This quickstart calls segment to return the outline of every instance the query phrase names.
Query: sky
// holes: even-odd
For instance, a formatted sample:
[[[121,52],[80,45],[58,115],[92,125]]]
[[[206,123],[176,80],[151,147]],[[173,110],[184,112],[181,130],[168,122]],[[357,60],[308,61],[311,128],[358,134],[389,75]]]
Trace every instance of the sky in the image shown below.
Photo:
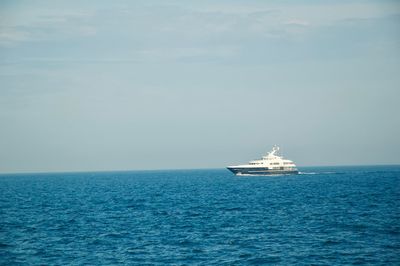
[[[21,1],[2,0],[0,4],[0,172],[94,171],[113,170],[220,168],[258,158],[277,144],[284,156],[295,161],[298,166],[400,164],[400,1],[373,1],[259,1],[255,0],[183,1]]]

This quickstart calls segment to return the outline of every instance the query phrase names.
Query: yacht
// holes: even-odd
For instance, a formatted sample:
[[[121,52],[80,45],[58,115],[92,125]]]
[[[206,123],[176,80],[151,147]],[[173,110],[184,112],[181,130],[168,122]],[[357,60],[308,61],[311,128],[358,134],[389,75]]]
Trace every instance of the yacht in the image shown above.
[[[278,155],[279,147],[274,146],[271,152],[264,156],[260,159],[251,161],[247,164],[233,166],[229,166],[226,168],[236,175],[258,175],[291,174],[299,174],[295,164],[290,160],[285,159]]]

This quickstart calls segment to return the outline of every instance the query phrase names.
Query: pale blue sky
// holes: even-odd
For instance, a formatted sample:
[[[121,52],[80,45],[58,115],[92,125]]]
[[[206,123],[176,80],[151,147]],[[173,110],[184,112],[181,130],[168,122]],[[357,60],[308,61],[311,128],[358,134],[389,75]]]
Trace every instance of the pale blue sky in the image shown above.
[[[217,168],[254,159],[266,152],[275,144],[280,144],[283,154],[300,165],[400,164],[400,5],[398,1],[133,1],[70,1],[0,1],[0,172],[110,170],[183,168]]]

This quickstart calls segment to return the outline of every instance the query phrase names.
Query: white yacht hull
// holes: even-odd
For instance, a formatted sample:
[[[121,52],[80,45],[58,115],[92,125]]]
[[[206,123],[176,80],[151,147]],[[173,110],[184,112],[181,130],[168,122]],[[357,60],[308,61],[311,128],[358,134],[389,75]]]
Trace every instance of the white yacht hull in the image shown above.
[[[226,168],[236,175],[273,175],[294,174],[298,174],[297,168],[293,161],[285,159],[283,157],[276,154],[279,150],[280,147],[274,146],[271,152],[264,156],[260,159],[251,161],[247,164],[229,166]]]

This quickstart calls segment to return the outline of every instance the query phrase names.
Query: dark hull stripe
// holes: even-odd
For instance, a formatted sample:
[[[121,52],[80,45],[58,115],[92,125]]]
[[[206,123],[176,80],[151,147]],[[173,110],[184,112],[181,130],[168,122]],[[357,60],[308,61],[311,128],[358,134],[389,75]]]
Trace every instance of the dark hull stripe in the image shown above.
[[[298,170],[274,170],[266,168],[228,168],[230,167],[226,168],[235,174],[238,175],[242,174],[243,175],[249,174],[247,175],[264,175],[283,174],[298,174]]]

